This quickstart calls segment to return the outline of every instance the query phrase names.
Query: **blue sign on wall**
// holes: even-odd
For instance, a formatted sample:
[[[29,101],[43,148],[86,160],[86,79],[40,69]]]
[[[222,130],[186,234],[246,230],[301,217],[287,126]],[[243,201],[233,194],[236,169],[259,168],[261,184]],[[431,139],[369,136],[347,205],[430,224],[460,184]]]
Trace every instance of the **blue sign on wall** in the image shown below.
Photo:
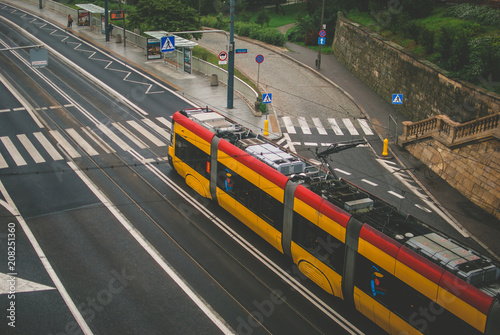
[[[395,104],[403,104],[403,94],[393,94],[392,97],[392,103]]]

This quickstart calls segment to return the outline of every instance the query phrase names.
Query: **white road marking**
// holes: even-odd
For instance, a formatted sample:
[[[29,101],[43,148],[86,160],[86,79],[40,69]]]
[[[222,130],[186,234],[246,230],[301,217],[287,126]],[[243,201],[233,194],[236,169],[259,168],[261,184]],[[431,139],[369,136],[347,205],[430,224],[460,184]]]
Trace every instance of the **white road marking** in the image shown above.
[[[416,207],[422,210],[428,212],[426,213],[430,213],[433,212],[429,209],[425,207],[418,204],[415,204]]]
[[[41,163],[45,162],[45,160],[31,142],[25,134],[19,134],[17,136],[20,141],[23,145],[27,151],[36,163]]]
[[[49,132],[56,140],[71,158],[77,158],[82,157],[57,130],[53,130]]]
[[[121,139],[113,132],[103,124],[99,124],[97,127],[110,139],[116,144],[124,151],[127,151],[131,149],[129,145],[127,144]]]
[[[402,195],[393,191],[388,191],[388,193],[392,195],[401,199],[402,199],[406,198]]]
[[[157,146],[166,146],[165,142],[159,139],[135,121],[128,121],[126,122],[140,133],[154,144]]]
[[[149,119],[145,119],[146,118],[142,119],[142,121],[151,128],[166,139],[167,140],[169,140],[171,136],[170,133],[169,133]],[[166,145],[165,142],[164,145]]]
[[[314,124],[320,135],[327,135],[327,132],[322,123],[320,119],[318,118],[312,118]]]
[[[28,164],[26,162],[17,149],[10,139],[9,137],[5,136],[4,137],[0,137],[0,139],[3,143],[5,147],[15,162],[17,166],[23,166]]]
[[[336,135],[344,135],[341,129],[338,125],[337,121],[333,118],[328,118],[328,121],[332,129]]]
[[[172,124],[171,125],[171,121],[168,120],[163,117],[157,117],[156,119],[159,121],[171,130]]]
[[[9,109],[0,109],[0,113],[8,112],[12,111]]]
[[[351,175],[351,173],[337,168],[334,169],[334,170],[343,174],[347,175]]]
[[[148,148],[150,147],[146,144],[135,135],[132,133],[127,129],[120,124],[118,123],[112,123],[115,128],[117,129],[140,148],[143,149]]]
[[[234,332],[229,328],[221,317],[196,293],[190,287],[164,259],[161,255],[142,235],[123,214],[119,211],[117,206],[111,202],[87,176],[72,162],[67,163],[94,194],[106,207],[111,213],[154,260],[176,283],[184,292],[224,334],[234,334]]]
[[[54,290],[55,288],[24,279],[16,276],[15,279],[15,291],[17,295],[17,293],[30,292],[50,290]],[[10,290],[8,281],[12,276],[4,273],[0,273],[0,295],[7,294],[12,291]]]
[[[418,197],[431,209],[441,217],[447,222],[461,234],[465,237],[470,237],[470,235],[465,228],[448,213],[446,213],[438,207],[435,203],[430,200],[428,195],[424,194],[421,189],[410,183],[404,178],[401,178],[401,174],[396,172],[400,170],[400,167],[395,165],[397,164],[388,160],[382,159],[377,159],[377,161],[397,178],[414,194]],[[416,178],[412,178],[417,182]]]
[[[3,156],[0,153],[0,169],[7,168],[8,168],[8,165]]]
[[[288,148],[291,151],[295,153],[296,153],[295,147],[294,146],[294,142],[292,142],[290,137],[288,133],[284,133],[283,135],[285,138],[287,143],[284,147]]]
[[[102,149],[107,153],[115,153],[116,151],[103,140],[89,127],[81,127],[82,131],[84,131],[86,135],[90,138]]]
[[[296,131],[294,126],[293,125],[292,121],[290,117],[289,117],[286,116],[281,118],[284,123],[285,126],[287,130],[287,133],[292,134],[296,134]]]
[[[351,120],[347,118],[343,118],[342,120],[344,124],[348,130],[351,135],[359,135],[358,131],[356,129],[353,124]]]
[[[305,118],[306,117],[298,117],[298,121],[303,133],[304,134],[309,135],[307,134],[311,134],[311,131],[307,122]]]
[[[80,134],[76,132],[76,130],[72,128],[67,128],[66,131],[78,144],[88,155],[93,156],[99,155],[99,153],[86,141],[82,138]]]
[[[93,334],[79,310],[74,303],[60,280],[54,270],[35,237],[19,211],[16,205],[11,198],[1,181],[0,182],[0,191],[6,201],[0,200],[1,204],[14,215],[22,228],[33,247],[45,269],[71,312],[73,316],[83,332],[84,335],[91,335]]]
[[[366,179],[361,179],[361,181],[370,185],[374,186],[378,186],[378,184],[373,182]]]
[[[0,80],[4,85],[11,93],[21,104],[28,112],[31,117],[37,125],[40,128],[44,128],[44,126],[40,120],[37,113],[35,112],[33,108],[29,103],[12,85],[1,73],[0,75]],[[18,56],[18,52],[13,52],[14,54]],[[38,44],[42,44],[44,43],[40,43]]]
[[[367,135],[374,135],[373,131],[371,129],[368,124],[367,120],[365,119],[358,119],[358,123],[359,123],[362,129],[366,136]]]
[[[312,142],[304,142],[304,146],[318,146],[318,143]]]
[[[50,142],[48,140],[41,132],[37,132],[33,134],[51,157],[54,161],[63,160],[63,158]]]

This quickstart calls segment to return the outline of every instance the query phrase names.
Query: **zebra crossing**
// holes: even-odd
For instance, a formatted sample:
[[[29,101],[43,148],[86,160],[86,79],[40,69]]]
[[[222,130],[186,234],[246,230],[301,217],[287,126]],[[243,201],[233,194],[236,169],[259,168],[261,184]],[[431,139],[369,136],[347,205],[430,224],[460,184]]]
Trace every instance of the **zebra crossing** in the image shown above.
[[[374,135],[374,133],[366,119],[357,119],[353,122],[350,118],[341,118],[338,120],[335,118],[326,118],[327,124],[325,127],[324,122],[320,118],[312,117],[310,122],[306,117],[297,117],[295,118],[287,116],[280,117],[280,119],[283,126],[288,134],[297,134],[297,127],[305,135],[319,134],[320,135],[329,135],[328,130],[331,130],[336,136],[350,135],[354,136],[365,135],[369,136]],[[312,128],[317,131],[313,133]]]
[[[117,151],[128,151],[134,149],[146,149],[152,147],[166,147],[170,137],[171,122],[162,116],[154,119],[143,118],[141,121],[131,120],[122,123],[114,122],[109,125],[99,124],[95,130],[85,126],[61,130],[51,130],[47,133],[37,132],[26,134],[18,134],[14,136],[0,136],[0,170],[12,167],[20,167],[35,163],[36,164],[64,160],[64,153],[74,159],[82,157],[81,153],[85,152],[88,156],[97,156],[101,153],[113,153]]]

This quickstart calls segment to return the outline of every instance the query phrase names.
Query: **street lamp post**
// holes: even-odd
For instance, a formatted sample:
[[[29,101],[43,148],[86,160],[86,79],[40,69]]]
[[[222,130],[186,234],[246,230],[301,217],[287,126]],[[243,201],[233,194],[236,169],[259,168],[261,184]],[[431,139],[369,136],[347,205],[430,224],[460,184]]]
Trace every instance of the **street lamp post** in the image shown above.
[[[233,107],[234,85],[234,26],[234,18],[235,4],[235,0],[230,0],[230,31],[228,57],[228,81],[227,104],[227,108],[232,109]]]
[[[108,0],[105,0],[105,14],[104,12],[105,18],[105,41],[108,42],[109,42],[109,32],[108,25],[109,27],[108,8]]]

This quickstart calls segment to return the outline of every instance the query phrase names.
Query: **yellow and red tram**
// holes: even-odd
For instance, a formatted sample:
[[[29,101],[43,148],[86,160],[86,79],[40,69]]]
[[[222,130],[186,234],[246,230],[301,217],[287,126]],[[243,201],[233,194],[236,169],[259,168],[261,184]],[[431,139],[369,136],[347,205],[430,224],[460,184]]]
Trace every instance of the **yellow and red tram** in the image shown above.
[[[342,299],[391,334],[437,334],[441,333],[466,334],[500,334],[500,268],[489,258],[453,240],[413,217],[399,212],[394,207],[346,181],[335,178],[326,170],[307,161],[225,117],[208,109],[187,109],[173,114],[171,144],[169,148],[169,161],[172,166],[197,193],[215,201],[281,252],[291,257],[302,273],[327,292]]]

